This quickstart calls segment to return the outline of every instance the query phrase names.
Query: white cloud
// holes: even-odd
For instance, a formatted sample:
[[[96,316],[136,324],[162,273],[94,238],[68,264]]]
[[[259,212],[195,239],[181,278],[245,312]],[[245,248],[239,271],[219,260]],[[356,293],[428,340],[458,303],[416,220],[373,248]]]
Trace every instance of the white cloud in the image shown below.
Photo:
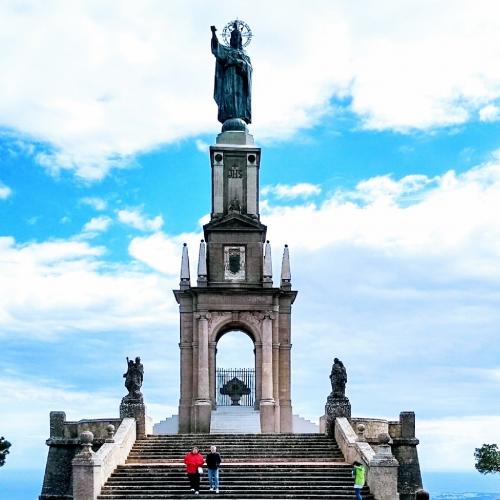
[[[204,154],[206,154],[209,150],[209,144],[204,141],[197,139],[195,142],[195,143],[197,150]]]
[[[421,467],[426,471],[443,471],[464,472],[474,470],[474,450],[486,443],[498,443],[500,439],[500,416],[477,416],[473,415],[464,417],[451,417],[433,420],[417,420],[416,428],[420,442],[419,451]]]
[[[7,186],[1,182],[0,183],[0,200],[5,200],[11,196],[12,194],[12,189]]]
[[[123,223],[141,231],[156,231],[160,230],[164,223],[163,219],[161,215],[149,219],[145,217],[139,210],[130,210],[124,209],[117,211],[118,220]]]
[[[13,443],[8,459],[8,466],[14,469],[39,469],[41,464],[45,463],[47,451],[44,441],[48,438],[49,412],[56,410],[65,410],[68,420],[79,420],[90,415],[94,418],[107,418],[114,417],[116,413],[116,402],[109,393],[94,391],[85,391],[66,386],[59,381],[47,379],[31,380],[19,374],[0,373],[0,389],[9,399],[9,405],[4,410],[4,416],[2,424],[2,435],[8,436]]]
[[[500,256],[500,222],[496,214],[500,212],[500,163],[495,161],[460,174],[450,171],[438,177],[408,176],[396,180],[389,176],[377,177],[360,182],[353,191],[336,193],[320,205],[310,204],[293,207],[270,207],[265,214],[265,221],[269,228],[269,235],[277,243],[289,243],[291,247],[318,250],[322,248],[347,244],[359,247],[376,249],[389,255],[441,257],[446,259],[440,273],[451,270],[473,276],[499,276],[499,269],[497,263]]]
[[[13,334],[48,339],[65,333],[77,331],[99,332],[114,331],[134,331],[140,329],[154,330],[176,320],[174,305],[169,301],[171,288],[175,282],[170,283],[160,276],[138,270],[132,265],[128,266],[108,265],[101,259],[104,253],[104,248],[91,246],[87,242],[58,240],[42,243],[16,244],[14,238],[0,238],[0,333],[5,336]]]
[[[98,217],[93,217],[85,224],[83,228],[83,232],[90,233],[103,232],[107,230],[112,222],[111,218],[107,216],[100,216]]]
[[[180,271],[182,248],[183,243],[187,243],[188,247],[188,255],[190,256],[191,272],[192,278],[196,279],[196,275],[192,273],[197,269],[193,266],[197,264],[198,248],[201,235],[197,233],[186,233],[172,237],[162,233],[156,233],[150,236],[133,238],[130,243],[129,248],[130,255],[139,261],[143,262],[153,269],[160,272],[171,275],[179,276]]]
[[[87,205],[93,208],[98,211],[102,211],[106,209],[107,208],[107,204],[106,200],[103,199],[98,197],[85,197],[80,200],[80,203]]]
[[[495,438],[500,410],[498,394],[498,327],[500,323],[500,218],[500,163],[496,154],[490,162],[460,174],[451,171],[439,176],[383,176],[364,180],[350,191],[336,192],[322,203],[275,207],[269,202],[261,219],[269,228],[275,262],[275,283],[279,274],[280,246],[286,242],[290,244],[293,285],[300,291],[293,307],[292,394],[294,412],[315,420],[323,411],[325,399],[330,390],[328,376],[335,354],[345,362],[349,376],[347,391],[355,415],[396,417],[401,410],[416,410],[422,465],[428,470],[435,469],[436,458],[452,453],[454,459],[444,462],[450,470],[471,470],[473,448]],[[192,279],[194,283],[200,232],[172,236],[159,232],[130,240],[129,253],[137,262],[121,266],[110,266],[105,263],[106,250],[80,241],[57,241],[19,245],[11,238],[0,239],[0,332],[7,338],[30,336],[53,340],[70,333],[130,332],[139,338],[138,345],[150,345],[140,338],[141,333],[174,332],[167,338],[176,354],[178,310],[170,290],[177,287],[182,242],[189,243]],[[166,396],[156,387],[156,402],[164,396],[173,408],[177,403],[178,364],[173,362],[163,369],[172,373]],[[127,342],[119,335],[113,335],[113,353]],[[252,346],[247,344],[241,351],[241,360],[249,358]],[[145,272],[139,262],[165,274]],[[164,382],[157,365],[153,377]],[[156,339],[149,348],[159,351]]]
[[[492,104],[490,104],[479,110],[479,116],[481,121],[489,122],[496,121],[500,119],[500,107],[497,106]]]
[[[271,186],[264,186],[261,191],[262,195],[272,194],[280,199],[307,198],[321,193],[321,189],[319,185],[308,183],[299,183],[293,185],[279,184]]]
[[[212,5],[196,0],[174,4],[151,0],[140,4],[124,3],[118,11],[105,5],[81,0],[69,3],[58,0],[47,6],[33,3],[21,9],[14,3],[3,2],[0,11],[5,27],[0,36],[0,43],[11,48],[0,63],[1,73],[10,76],[0,81],[0,117],[3,125],[27,141],[44,142],[48,145],[31,153],[53,174],[66,169],[85,179],[97,180],[114,168],[125,168],[137,153],[201,133],[214,133],[218,128],[215,105],[212,98],[213,59],[209,50],[208,18],[220,27],[234,16],[234,1],[221,0],[215,18]],[[481,0],[481,7],[464,0],[398,2],[391,0],[360,6],[356,2],[319,0],[312,6],[294,0],[269,2],[258,0],[240,5],[238,15],[250,22],[255,35],[249,50],[254,66],[254,133],[262,140],[291,138],[301,128],[313,126],[326,113],[334,112],[329,103],[331,96],[344,99],[366,127],[378,129],[424,129],[462,123],[480,114],[480,119],[490,119],[500,96],[500,69],[490,61],[500,60],[500,31],[497,1]],[[288,26],[300,26],[300,29],[279,29],[286,9]]]

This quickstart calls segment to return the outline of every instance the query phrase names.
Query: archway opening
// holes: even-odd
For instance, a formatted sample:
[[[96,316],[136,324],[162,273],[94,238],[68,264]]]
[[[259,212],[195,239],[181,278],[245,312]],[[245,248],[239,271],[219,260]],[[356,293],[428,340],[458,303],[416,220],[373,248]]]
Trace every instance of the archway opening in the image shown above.
[[[255,353],[253,340],[244,330],[232,329],[221,334],[217,342],[216,359],[216,382],[215,393],[217,406],[256,406]]]

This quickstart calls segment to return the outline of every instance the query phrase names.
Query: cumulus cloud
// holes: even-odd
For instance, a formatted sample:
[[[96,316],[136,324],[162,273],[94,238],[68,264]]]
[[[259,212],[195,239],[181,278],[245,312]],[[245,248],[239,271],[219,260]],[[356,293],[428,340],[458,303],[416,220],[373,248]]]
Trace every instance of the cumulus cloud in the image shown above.
[[[479,116],[481,121],[489,122],[496,121],[500,119],[500,107],[497,106],[492,104],[490,104],[479,110]]]
[[[161,215],[159,215],[153,218],[147,218],[138,210],[132,210],[124,209],[122,210],[118,210],[117,213],[118,220],[124,224],[139,230],[147,232],[156,231],[160,230],[164,223],[163,219]]]
[[[0,82],[0,117],[3,125],[24,141],[37,144],[33,156],[53,175],[65,169],[87,180],[99,180],[112,169],[127,167],[136,154],[164,144],[205,133],[213,133],[218,127],[212,95],[213,59],[209,51],[209,18],[220,28],[235,15],[233,1],[219,1],[216,15],[208,3],[197,0],[175,4],[152,0],[140,4],[124,3],[119,11],[88,1],[65,2],[58,0],[48,6],[35,3],[20,9],[13,3],[3,2],[0,11],[5,27],[0,36],[1,45],[12,48],[0,63],[5,78]],[[363,6],[362,15],[356,2],[316,0],[313,8],[299,1],[257,1],[240,5],[238,15],[247,20],[256,34],[249,49],[254,66],[254,133],[262,140],[289,139],[299,130],[316,124],[325,114],[335,112],[330,99],[340,100],[367,128],[405,130],[431,128],[463,123],[479,115],[482,120],[492,119],[500,93],[500,70],[492,62],[500,59],[500,33],[496,0],[480,0],[481,7],[464,0],[398,2],[393,0]],[[300,26],[300,29],[278,29],[286,9],[288,26]]]
[[[271,186],[264,186],[261,190],[261,194],[265,196],[271,194],[280,199],[284,199],[305,198],[322,193],[319,185],[308,183],[299,183],[293,185],[279,184]]]
[[[320,249],[325,247],[347,243],[366,248],[375,248],[392,255],[422,255],[446,257],[445,269],[455,266],[471,276],[498,276],[499,246],[491,243],[500,239],[500,222],[496,215],[500,210],[500,164],[496,160],[461,174],[451,171],[437,177],[417,176],[407,176],[397,180],[389,176],[377,177],[360,182],[354,190],[338,192],[319,205],[311,203],[292,207],[269,207],[264,215],[271,237],[279,243],[288,242],[292,248]]]
[[[91,219],[84,225],[83,230],[84,233],[94,233],[103,232],[107,230],[112,222],[111,218],[107,216],[101,216],[97,217],[94,217]]]
[[[181,256],[183,243],[188,244],[188,253],[191,259],[191,270],[196,269],[192,267],[197,261],[193,260],[197,255],[199,242],[202,235],[197,233],[187,233],[173,237],[163,233],[156,233],[150,236],[133,238],[129,245],[129,253],[131,256],[147,265],[151,268],[162,273],[178,276],[180,272]],[[195,280],[196,276],[192,275]]]
[[[12,189],[7,186],[1,182],[0,183],[0,200],[5,200],[11,196],[12,194]]]
[[[9,337],[12,333],[40,338],[52,338],[64,333],[77,331],[129,331],[142,328],[156,329],[177,319],[169,299],[169,290],[173,285],[158,275],[141,271],[132,266],[109,266],[102,260],[105,250],[101,247],[91,246],[88,242],[60,240],[40,243],[18,244],[10,237],[0,238],[0,273],[2,277],[0,284],[0,335]]]
[[[272,242],[276,285],[282,244],[290,244],[293,285],[300,291],[293,307],[292,355],[293,367],[292,379],[294,412],[315,420],[323,412],[325,399],[330,391],[328,376],[334,355],[342,358],[349,372],[348,392],[355,416],[387,416],[394,419],[401,410],[416,410],[422,459],[425,469],[432,469],[436,458],[452,452],[451,470],[470,470],[472,448],[491,438],[499,423],[491,415],[498,415],[498,339],[500,283],[500,163],[497,154],[488,162],[463,173],[450,171],[438,176],[379,176],[359,182],[353,189],[334,192],[321,202],[276,206],[268,202],[262,216]],[[31,335],[56,341],[58,334],[113,332],[174,332],[169,337],[174,352],[177,339],[178,310],[169,290],[177,287],[182,242],[189,244],[192,278],[194,282],[200,231],[173,236],[160,231],[132,238],[128,250],[134,261],[126,265],[111,266],[105,262],[106,250],[86,242],[61,240],[20,245],[12,238],[0,238],[0,332],[7,338]],[[171,370],[173,383],[169,405],[176,406],[178,366],[174,361],[164,370]],[[252,356],[252,346],[247,342],[241,349],[242,362]],[[124,342],[119,335],[113,336],[113,349]],[[158,388],[156,401],[164,396]],[[479,417],[473,409],[482,408]]]
[[[80,200],[80,204],[86,205],[91,207],[97,211],[102,211],[106,209],[107,208],[107,204],[106,200],[103,199],[98,197],[85,197]]]

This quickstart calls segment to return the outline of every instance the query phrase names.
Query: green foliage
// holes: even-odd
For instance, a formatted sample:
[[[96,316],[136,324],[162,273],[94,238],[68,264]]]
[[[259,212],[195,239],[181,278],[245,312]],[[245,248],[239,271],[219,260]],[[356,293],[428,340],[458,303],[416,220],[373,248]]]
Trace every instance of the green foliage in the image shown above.
[[[474,455],[476,460],[475,467],[480,473],[484,474],[500,472],[500,451],[496,444],[483,444],[483,446],[475,449]]]
[[[4,465],[5,463],[6,456],[9,452],[9,448],[11,447],[11,443],[7,441],[4,437],[0,437],[0,467]]]

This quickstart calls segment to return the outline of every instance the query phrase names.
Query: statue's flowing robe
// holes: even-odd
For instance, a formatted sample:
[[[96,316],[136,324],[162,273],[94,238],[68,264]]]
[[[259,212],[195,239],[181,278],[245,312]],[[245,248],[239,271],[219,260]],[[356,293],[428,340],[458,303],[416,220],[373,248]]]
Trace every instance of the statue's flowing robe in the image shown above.
[[[233,118],[241,118],[247,123],[251,123],[251,90],[252,68],[250,59],[244,50],[223,46],[216,39],[212,41],[212,52],[216,58],[215,82],[214,91],[214,98],[218,106],[218,120],[222,123],[228,119]]]
[[[138,366],[133,364],[128,370],[126,374],[125,382],[125,386],[129,392],[129,393],[133,393],[139,391],[142,385],[143,375],[141,371]]]
[[[332,371],[331,372],[330,377],[332,388],[332,393],[336,396],[345,396],[345,388],[347,380],[347,374],[345,368],[339,364],[335,363],[332,367]]]

